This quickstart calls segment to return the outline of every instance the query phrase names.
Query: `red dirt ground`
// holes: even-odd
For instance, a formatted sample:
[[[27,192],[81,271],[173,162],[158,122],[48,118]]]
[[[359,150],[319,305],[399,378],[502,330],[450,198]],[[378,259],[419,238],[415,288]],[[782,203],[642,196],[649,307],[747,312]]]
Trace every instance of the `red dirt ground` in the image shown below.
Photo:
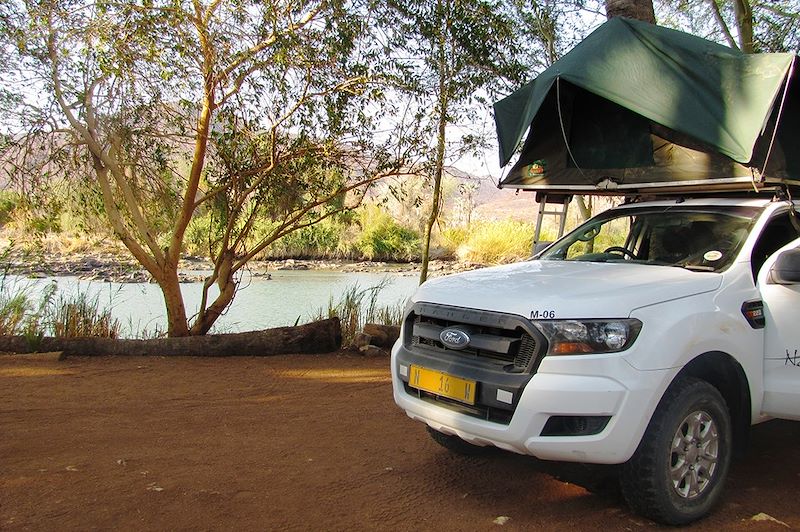
[[[555,479],[560,466],[502,452],[479,458],[455,457],[429,439],[422,425],[409,420],[392,402],[387,359],[334,354],[264,358],[71,358],[59,362],[51,356],[0,355],[0,530],[79,530],[102,529],[145,530],[486,530],[575,529],[640,530],[657,526],[635,515],[612,495],[593,495],[577,485]],[[782,530],[800,527],[800,423],[773,421],[754,428],[749,455],[734,465],[723,503],[712,516],[694,525],[698,530]],[[500,515],[510,518],[503,526],[493,523]]]

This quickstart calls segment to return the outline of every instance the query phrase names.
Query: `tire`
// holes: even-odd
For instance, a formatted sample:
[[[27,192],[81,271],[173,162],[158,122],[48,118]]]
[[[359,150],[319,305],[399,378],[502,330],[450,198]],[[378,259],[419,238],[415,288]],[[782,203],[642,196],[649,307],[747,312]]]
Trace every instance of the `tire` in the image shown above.
[[[620,480],[622,495],[634,511],[655,521],[671,525],[687,524],[708,514],[720,498],[730,465],[732,449],[732,438],[730,415],[725,401],[717,389],[705,381],[689,377],[674,382],[663,396],[634,455],[622,468]]]
[[[456,436],[447,435],[435,430],[428,426],[427,430],[432,439],[445,448],[454,453],[466,456],[478,456],[485,455],[493,451],[493,447],[484,447],[471,444]]]

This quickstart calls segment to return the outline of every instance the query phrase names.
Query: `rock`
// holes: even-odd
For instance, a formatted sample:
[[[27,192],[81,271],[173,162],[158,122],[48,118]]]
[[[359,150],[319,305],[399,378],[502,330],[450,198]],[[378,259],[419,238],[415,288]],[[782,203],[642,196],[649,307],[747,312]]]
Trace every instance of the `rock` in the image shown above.
[[[387,351],[381,348],[377,347],[373,345],[367,345],[359,348],[359,352],[364,356],[369,357],[373,357],[384,356],[389,355]]]
[[[502,526],[508,523],[511,519],[510,517],[506,516],[500,516],[496,518],[493,521],[494,524]]]
[[[360,348],[368,346],[372,343],[372,336],[368,334],[362,332],[356,334],[354,339],[353,344],[356,348]]]
[[[400,336],[400,327],[391,325],[373,324],[371,323],[364,326],[363,333],[372,337],[371,344],[379,347],[390,348]]]
[[[773,517],[767,514],[762,512],[751,517],[750,521],[765,521],[774,523],[782,526],[788,528],[792,528],[788,524]]]

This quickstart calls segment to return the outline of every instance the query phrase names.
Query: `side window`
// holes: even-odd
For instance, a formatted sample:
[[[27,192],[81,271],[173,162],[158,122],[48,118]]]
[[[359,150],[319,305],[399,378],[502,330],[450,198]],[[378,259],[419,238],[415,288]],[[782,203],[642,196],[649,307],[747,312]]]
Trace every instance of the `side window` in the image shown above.
[[[751,257],[751,264],[753,279],[755,280],[761,267],[769,256],[784,245],[798,237],[798,233],[790,218],[791,214],[787,212],[779,215],[772,218],[762,232],[757,241],[753,249]]]

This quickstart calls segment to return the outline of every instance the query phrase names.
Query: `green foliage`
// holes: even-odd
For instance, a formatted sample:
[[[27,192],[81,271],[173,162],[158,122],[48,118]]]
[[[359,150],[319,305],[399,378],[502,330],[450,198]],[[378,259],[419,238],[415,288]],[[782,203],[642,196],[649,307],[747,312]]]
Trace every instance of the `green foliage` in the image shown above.
[[[0,4],[0,79],[0,117],[8,127],[0,146],[14,145],[9,157],[15,182],[27,190],[49,190],[39,182],[67,181],[70,195],[92,215],[100,214],[165,292],[170,334],[204,334],[236,295],[234,275],[275,241],[355,205],[345,205],[346,194],[402,166],[407,147],[397,139],[406,134],[405,125],[394,127],[385,117],[399,106],[384,95],[388,80],[399,79],[405,66],[386,50],[385,34],[373,27],[376,10],[385,10],[383,3],[343,2],[180,1],[154,0],[141,3],[14,0]],[[176,266],[181,250],[202,248],[215,265],[213,284],[222,288],[215,298],[204,288],[202,304],[194,320],[189,320],[174,278],[162,265]],[[330,252],[330,235],[305,232],[292,247],[322,246]],[[59,217],[32,216],[34,231],[50,231]],[[47,193],[54,201],[68,196]]]
[[[374,323],[388,325],[400,325],[403,315],[403,303],[399,302],[393,305],[379,306],[377,300],[381,291],[391,282],[385,279],[377,285],[363,289],[357,284],[350,287],[341,295],[338,301],[330,299],[327,310],[319,309],[316,314],[312,317],[312,321],[335,317],[340,319],[342,330],[342,347],[352,347],[356,334],[362,330],[367,323]]]
[[[287,258],[310,259],[332,259],[341,258],[347,253],[342,243],[346,226],[338,222],[326,220],[324,221],[292,232],[272,244],[266,251],[262,258],[282,259]]]
[[[413,260],[419,257],[419,247],[420,239],[418,233],[410,229],[400,226],[388,213],[376,206],[370,206],[362,209],[360,220],[361,232],[354,245],[365,259],[372,260],[401,260],[406,261]]]
[[[495,264],[511,262],[523,259],[530,256],[534,231],[532,224],[509,220],[509,221],[486,222],[473,224],[473,229],[458,250],[458,255],[462,260],[485,264]]]
[[[678,29],[724,44],[739,48],[741,44],[739,33],[742,29],[736,14],[733,0],[716,0],[712,3],[707,0],[680,0],[676,2],[656,2],[656,15],[659,24]],[[795,0],[744,0],[744,4],[750,8],[752,15],[753,48],[756,53],[777,52],[797,52],[800,48],[800,11]],[[719,15],[718,19],[715,10]]]
[[[0,225],[4,225],[12,219],[15,210],[18,206],[20,202],[19,194],[12,191],[4,190],[0,192]]]
[[[184,251],[192,255],[204,256],[208,256],[210,252],[211,241],[214,233],[212,229],[212,212],[206,212],[194,216],[187,227],[184,239]]]
[[[37,303],[32,293],[33,291],[30,285],[8,277],[6,269],[13,249],[13,244],[0,252],[0,263],[5,268],[0,274],[0,335],[24,335],[29,338],[42,336],[41,318],[54,293],[55,287],[51,285],[43,291]]]

